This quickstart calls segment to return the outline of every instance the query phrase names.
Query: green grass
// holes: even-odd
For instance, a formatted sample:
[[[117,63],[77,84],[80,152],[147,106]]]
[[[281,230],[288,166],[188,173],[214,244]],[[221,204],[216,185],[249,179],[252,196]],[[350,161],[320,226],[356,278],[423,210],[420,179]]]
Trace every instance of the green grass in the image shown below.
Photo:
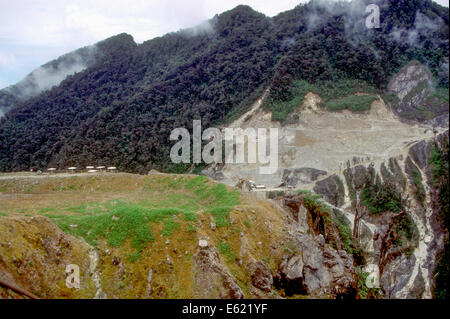
[[[8,213],[0,213],[0,216],[5,216],[5,217],[10,215],[6,214]]]
[[[38,208],[37,211],[37,213],[42,215],[45,214],[52,212],[58,211],[57,210],[57,208]],[[23,211],[22,213],[24,213]]]
[[[187,227],[187,231],[190,233],[194,233],[198,231],[197,230],[195,226],[189,223],[185,226]]]
[[[27,187],[24,191],[24,193],[28,194],[33,193],[34,189],[34,186],[32,185],[28,186]]]
[[[164,177],[153,183],[148,183],[145,187],[145,191],[154,191],[148,200],[137,202],[129,202],[114,200],[103,203],[94,202],[62,209],[73,214],[47,214],[63,231],[85,238],[90,244],[97,245],[99,239],[105,239],[108,244],[113,247],[120,247],[129,239],[131,245],[138,253],[149,244],[154,241],[153,225],[162,223],[163,227],[161,234],[168,237],[174,234],[180,227],[181,223],[186,224],[187,232],[195,232],[196,230],[192,223],[197,221],[197,212],[201,210],[211,213],[218,227],[230,226],[229,214],[232,208],[239,203],[239,193],[235,191],[230,191],[222,184],[211,184],[207,178],[200,176],[190,179],[183,177]],[[52,212],[56,209],[44,208],[41,213]],[[71,225],[78,225],[72,228]]]
[[[332,111],[339,111],[347,109],[353,112],[362,112],[370,110],[371,105],[374,101],[378,99],[378,97],[371,95],[364,95],[356,96],[358,95],[349,96],[337,99],[331,100],[325,103],[326,108]]]
[[[137,261],[142,257],[140,252],[135,252],[129,255],[129,260],[132,264],[133,263]]]
[[[232,248],[229,244],[225,242],[221,242],[217,247],[218,250],[221,255],[223,255],[228,262],[234,262],[235,260],[235,256],[234,252]]]
[[[171,236],[174,231],[175,230],[179,229],[180,225],[180,224],[175,221],[174,220],[174,216],[171,216],[169,217],[163,221],[164,227],[162,234],[165,236]]]
[[[65,211],[70,212],[82,214],[99,214],[104,212],[111,208],[115,205],[117,201],[113,200],[105,203],[100,203],[96,202],[88,203],[77,206],[68,207],[64,209]]]
[[[119,202],[111,211],[94,215],[47,215],[64,231],[85,238],[91,245],[97,245],[98,239],[105,238],[109,246],[116,247],[120,247],[127,239],[131,239],[131,246],[139,251],[154,240],[151,224],[162,222],[164,226],[162,234],[169,237],[180,224],[174,221],[174,216],[186,217],[186,213],[177,208],[168,208],[152,209],[136,204]],[[72,229],[71,225],[78,225]]]

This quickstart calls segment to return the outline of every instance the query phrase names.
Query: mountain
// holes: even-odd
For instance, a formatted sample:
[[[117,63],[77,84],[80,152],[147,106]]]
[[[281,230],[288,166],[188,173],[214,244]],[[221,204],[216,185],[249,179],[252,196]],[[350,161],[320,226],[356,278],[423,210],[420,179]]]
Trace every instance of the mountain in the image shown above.
[[[55,86],[57,86],[65,79],[69,76],[81,71],[93,65],[100,54],[95,45],[86,47],[64,55],[52,61],[45,64],[33,71],[22,80],[16,84],[0,90],[0,117],[15,106],[48,90]]]
[[[201,118],[205,127],[228,122],[242,114],[270,87],[266,108],[272,110],[274,120],[285,121],[292,108],[287,106],[298,90],[304,91],[307,83],[326,93],[330,101],[361,88],[377,93],[383,93],[391,76],[411,60],[417,60],[426,65],[434,77],[435,87],[448,87],[448,10],[428,0],[404,1],[379,1],[382,20],[381,29],[369,29],[364,28],[365,14],[365,1],[334,4],[316,0],[270,19],[246,6],[239,6],[232,10],[216,16],[200,27],[169,34],[137,45],[129,35],[122,34],[98,43],[97,47],[107,53],[85,69],[68,77],[57,86],[23,102],[18,101],[0,122],[0,169],[6,171],[27,170],[31,168],[109,163],[131,172],[145,172],[153,168],[183,172],[187,166],[169,164],[169,133],[175,127],[192,127],[192,120]],[[15,96],[7,96],[14,103]]]
[[[381,11],[381,29],[366,29],[366,5],[375,1],[332,2],[314,0],[271,18],[241,5],[200,25],[139,44],[124,33],[97,43],[90,63],[55,86],[19,100],[12,94],[7,95],[11,108],[0,121],[0,172],[0,232],[0,297],[20,297],[5,282],[14,283],[43,298],[398,298],[448,298],[449,249],[448,156],[449,143],[448,46],[448,10],[428,0],[376,1]],[[203,127],[278,128],[277,169],[271,174],[260,174],[261,163],[171,164],[169,132],[178,127],[192,128],[192,121],[201,119]],[[81,167],[88,165],[115,165],[123,172],[40,172],[35,169]],[[65,274],[61,266],[70,263],[80,266],[82,289],[69,289],[64,283]],[[165,174],[156,170],[196,174]]]

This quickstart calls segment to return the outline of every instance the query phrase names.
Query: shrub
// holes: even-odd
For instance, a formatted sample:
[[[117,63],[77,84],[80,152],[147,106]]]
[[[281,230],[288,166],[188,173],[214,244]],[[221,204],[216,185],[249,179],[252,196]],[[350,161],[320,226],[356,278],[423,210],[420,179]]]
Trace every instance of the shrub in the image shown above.
[[[361,202],[364,206],[368,207],[371,214],[379,214],[390,211],[394,213],[398,213],[402,210],[401,195],[397,191],[394,185],[387,183],[382,183],[378,182],[372,185],[368,185],[362,190],[361,195]]]

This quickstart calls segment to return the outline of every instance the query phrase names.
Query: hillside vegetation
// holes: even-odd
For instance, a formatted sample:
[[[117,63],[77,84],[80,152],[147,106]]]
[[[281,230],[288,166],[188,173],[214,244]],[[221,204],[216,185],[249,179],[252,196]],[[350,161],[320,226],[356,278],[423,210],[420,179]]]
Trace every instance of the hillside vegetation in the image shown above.
[[[58,86],[35,97],[19,103],[0,120],[0,171],[16,171],[37,168],[109,164],[130,172],[147,172],[153,168],[169,171],[185,171],[188,167],[177,167],[168,160],[171,143],[169,137],[171,130],[177,127],[192,128],[192,119],[201,119],[204,128],[236,118],[261,96],[264,89],[270,87],[266,108],[273,111],[273,119],[284,121],[309,86],[318,88],[328,108],[335,111],[345,108],[356,111],[366,110],[371,97],[354,97],[355,87],[371,88],[367,93],[383,92],[390,77],[404,65],[414,59],[428,66],[441,87],[448,87],[448,30],[448,10],[429,0],[378,0],[383,20],[381,29],[365,29],[365,0],[330,4],[323,1],[312,1],[271,18],[257,12],[246,6],[239,6],[208,21],[210,28],[201,32],[191,29],[169,34],[137,45],[130,35],[122,34],[96,44],[100,53],[93,64],[83,71],[69,77]]]

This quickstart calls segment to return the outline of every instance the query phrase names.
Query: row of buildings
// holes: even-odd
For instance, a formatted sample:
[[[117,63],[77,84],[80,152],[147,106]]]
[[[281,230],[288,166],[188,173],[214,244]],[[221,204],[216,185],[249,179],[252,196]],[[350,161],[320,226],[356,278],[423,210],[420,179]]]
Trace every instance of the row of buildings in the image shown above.
[[[117,168],[113,166],[108,166],[110,167],[104,166],[96,166],[98,167],[92,166],[87,166],[84,168],[73,167],[69,167],[66,169],[58,170],[57,168],[53,168],[53,167],[47,169],[47,172],[52,173],[58,172],[59,171],[63,171],[71,173],[88,172],[86,173],[106,172],[117,172]]]

